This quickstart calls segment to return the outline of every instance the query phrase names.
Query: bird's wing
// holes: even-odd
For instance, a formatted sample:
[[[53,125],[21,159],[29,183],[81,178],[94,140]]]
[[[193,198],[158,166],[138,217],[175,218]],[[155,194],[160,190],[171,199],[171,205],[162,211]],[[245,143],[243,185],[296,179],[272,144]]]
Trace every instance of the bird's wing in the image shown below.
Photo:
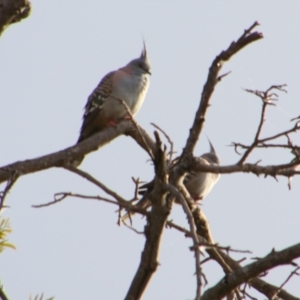
[[[95,119],[99,114],[105,104],[106,100],[108,99],[111,94],[113,85],[113,75],[116,73],[113,71],[104,76],[98,85],[91,94],[88,98],[87,102],[84,109],[85,111],[83,117],[83,122],[80,131],[80,135],[77,143],[87,138],[93,134],[98,130],[94,127],[94,123]]]
[[[201,174],[201,172],[193,171],[189,171],[191,172],[188,172],[185,176],[183,183],[186,184]],[[201,157],[197,157],[197,159],[201,164],[205,165],[209,165],[209,162],[204,158],[200,156]]]
[[[141,195],[143,195],[147,193],[147,192],[151,192],[153,190],[154,186],[154,178],[153,180],[147,183],[140,186],[139,186],[138,190],[138,194]]]

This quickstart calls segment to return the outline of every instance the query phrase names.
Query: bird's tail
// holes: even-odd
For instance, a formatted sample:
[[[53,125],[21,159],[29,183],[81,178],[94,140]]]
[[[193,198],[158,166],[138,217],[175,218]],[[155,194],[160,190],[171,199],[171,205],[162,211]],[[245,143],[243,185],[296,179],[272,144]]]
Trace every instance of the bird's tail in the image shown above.
[[[71,160],[70,163],[74,168],[77,168],[82,162],[84,158],[84,154],[83,156],[81,156]],[[80,136],[76,144],[76,145],[80,143],[83,140],[81,136]]]
[[[79,156],[81,157],[76,157],[78,158],[74,159],[70,162],[73,167],[76,168],[81,164],[84,158],[84,156]]]
[[[149,194],[152,190],[154,186],[154,180],[150,181],[150,182],[143,185],[139,187],[138,194],[141,195],[142,195],[142,197],[137,203],[135,206],[135,207],[145,209],[149,208],[151,206],[151,202],[148,196]],[[134,214],[134,212],[128,212],[122,217],[121,221],[124,222]]]
[[[137,208],[146,209],[151,206],[151,202],[147,196],[148,195],[144,195],[138,202],[135,206]],[[124,222],[130,218],[134,215],[134,212],[129,212],[125,214],[121,219],[122,222]]]

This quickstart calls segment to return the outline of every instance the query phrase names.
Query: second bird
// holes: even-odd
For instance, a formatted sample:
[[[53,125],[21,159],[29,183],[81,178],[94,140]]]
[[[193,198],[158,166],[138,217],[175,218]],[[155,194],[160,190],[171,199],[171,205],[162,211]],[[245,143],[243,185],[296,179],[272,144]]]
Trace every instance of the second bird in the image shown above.
[[[215,173],[191,171],[186,174],[184,178],[183,183],[193,199],[197,202],[204,199],[212,189],[219,179],[220,178],[220,174]],[[136,207],[141,208],[147,208],[151,206],[151,200],[149,199],[149,195],[152,191],[154,187],[154,180],[153,180],[139,187],[139,194],[143,195],[136,205]],[[220,159],[215,150],[211,142],[209,140],[210,147],[210,151],[201,155],[197,159],[200,164],[206,165],[219,166],[220,162]],[[122,220],[123,222],[130,217],[128,213],[123,216]]]
[[[149,86],[149,78],[151,66],[147,56],[145,45],[139,58],[133,60],[123,67],[115,71],[109,72],[106,76],[105,75],[89,97],[85,107],[85,111],[83,117],[83,123],[81,127],[79,139],[78,139],[77,143],[79,143],[96,133],[102,130],[109,125],[114,125],[119,121],[127,117],[127,113],[126,109],[120,100],[123,100],[127,105],[133,116],[138,112],[143,102]],[[77,166],[82,162],[83,157],[73,162],[73,166]]]

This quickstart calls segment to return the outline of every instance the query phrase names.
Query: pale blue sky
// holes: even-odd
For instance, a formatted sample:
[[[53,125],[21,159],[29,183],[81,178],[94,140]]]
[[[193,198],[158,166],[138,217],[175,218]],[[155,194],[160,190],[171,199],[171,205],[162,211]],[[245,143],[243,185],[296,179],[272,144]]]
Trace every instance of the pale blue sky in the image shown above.
[[[288,94],[281,94],[278,106],[269,108],[263,135],[269,135],[291,127],[290,118],[300,115],[299,53],[300,3],[295,1],[200,1],[52,1],[32,0],[32,15],[24,21],[8,28],[0,39],[0,89],[1,93],[0,126],[1,145],[0,165],[39,156],[68,147],[77,141],[84,105],[90,93],[106,73],[122,66],[140,54],[144,36],[152,66],[151,85],[144,104],[136,118],[140,125],[152,133],[151,121],[158,124],[172,137],[176,150],[180,152],[185,143],[207,74],[208,68],[214,58],[255,21],[261,22],[259,29],[266,38],[247,47],[224,66],[222,72],[233,71],[217,87],[207,116],[204,133],[211,139],[224,165],[235,163],[239,158],[231,147],[227,147],[232,141],[250,143],[256,129],[261,107],[259,99],[245,93],[242,88],[265,89],[274,84],[288,83]],[[1,278],[11,300],[28,299],[30,293],[36,294],[42,292],[58,300],[73,299],[123,299],[136,270],[145,238],[115,224],[117,219],[116,207],[101,202],[71,199],[45,209],[32,209],[31,205],[51,201],[55,192],[69,191],[90,195],[105,194],[83,179],[60,169],[53,169],[22,177],[10,193],[5,203],[11,207],[3,215],[9,217],[14,231],[9,240],[17,246],[17,251],[7,250],[0,256]],[[273,248],[282,249],[298,242],[300,221],[299,178],[293,178],[293,191],[288,191],[286,179],[259,178],[250,174],[224,175],[203,203],[203,210],[209,219],[214,239],[222,245],[253,251],[253,256],[264,256]],[[129,200],[134,190],[131,175],[146,180],[152,179],[153,169],[146,154],[131,138],[121,137],[87,157],[81,167]],[[159,267],[144,296],[144,300],[193,299],[195,291],[194,262],[193,253],[187,249],[193,243],[175,230],[166,229],[162,244]],[[249,163],[262,159],[261,164],[283,163],[293,158],[288,151],[256,151],[250,158]],[[223,276],[221,269],[216,263],[207,263],[204,267],[210,287]],[[269,273],[267,280],[279,286],[289,274],[291,267],[283,267]],[[175,207],[171,217],[177,223],[187,227],[185,215],[180,207]],[[293,294],[300,296],[299,279],[294,277],[285,287]],[[195,154],[199,155],[209,149],[206,137],[202,135]],[[145,224],[137,215],[133,223],[141,230]],[[299,134],[293,136],[293,142],[300,144]],[[260,299],[265,298],[252,292]]]

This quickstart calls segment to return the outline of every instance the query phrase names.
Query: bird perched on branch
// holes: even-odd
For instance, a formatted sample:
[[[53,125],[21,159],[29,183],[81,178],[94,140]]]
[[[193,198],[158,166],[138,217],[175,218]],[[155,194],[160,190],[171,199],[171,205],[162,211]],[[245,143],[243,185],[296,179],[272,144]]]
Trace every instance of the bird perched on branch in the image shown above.
[[[145,43],[140,57],[131,61],[123,67],[104,76],[98,85],[89,97],[85,106],[85,110],[79,138],[77,143],[79,143],[96,133],[102,130],[109,125],[116,125],[117,122],[124,118],[128,118],[128,112],[122,101],[125,103],[133,116],[138,112],[143,102],[149,86],[149,78],[151,66],[147,56]],[[83,157],[76,159],[72,164],[77,167],[82,162]]]
[[[191,196],[196,202],[205,198],[212,189],[220,177],[220,174],[203,172],[191,171],[186,174],[183,181],[184,184]],[[205,165],[213,165],[217,166],[220,164],[220,160],[211,142],[209,140],[210,148],[210,152],[202,154],[201,156],[197,157],[198,162]],[[137,207],[142,208],[147,208],[152,204],[148,196],[154,187],[154,179],[152,181],[141,186],[139,192],[143,196],[140,200],[136,205]],[[122,219],[124,222],[128,217],[127,213]]]
[[[220,174],[213,173],[199,172],[192,171],[187,173],[185,177],[183,182],[185,186],[194,200],[197,201],[201,200],[206,197],[216,183],[220,179]],[[201,163],[205,165],[214,165],[218,166],[220,164],[220,160],[211,142],[209,140],[210,146],[210,152],[203,154],[196,159]]]

